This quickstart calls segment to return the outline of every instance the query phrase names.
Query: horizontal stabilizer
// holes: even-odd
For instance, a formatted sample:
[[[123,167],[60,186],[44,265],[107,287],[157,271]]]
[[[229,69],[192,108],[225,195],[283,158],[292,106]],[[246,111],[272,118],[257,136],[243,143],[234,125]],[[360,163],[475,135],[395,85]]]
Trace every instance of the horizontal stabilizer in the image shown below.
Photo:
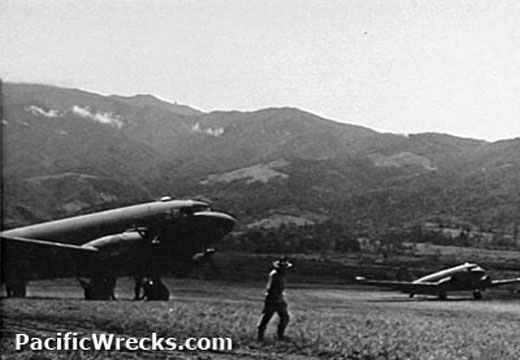
[[[427,293],[436,293],[438,288],[441,286],[444,281],[440,282],[421,282],[399,281],[373,280],[369,280],[363,277],[356,277],[356,281],[360,283],[373,286],[384,287],[389,288],[407,293]]]
[[[422,282],[420,283],[407,281],[375,280],[369,280],[363,277],[358,276],[355,280],[358,282],[365,284],[380,286],[394,287],[405,286],[437,286],[440,284],[436,283],[432,283]]]
[[[491,287],[507,285],[513,284],[520,283],[520,278],[510,278],[512,279],[507,279],[493,280],[491,283]]]

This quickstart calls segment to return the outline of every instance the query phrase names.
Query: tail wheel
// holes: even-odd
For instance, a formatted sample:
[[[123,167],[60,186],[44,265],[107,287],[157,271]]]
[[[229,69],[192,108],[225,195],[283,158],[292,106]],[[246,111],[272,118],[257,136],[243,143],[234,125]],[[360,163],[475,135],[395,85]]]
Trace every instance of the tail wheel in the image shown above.
[[[440,301],[441,300],[446,300],[447,298],[447,294],[445,293],[439,293],[438,297]]]
[[[474,290],[473,293],[473,298],[476,300],[481,300],[482,298],[482,292],[479,290]]]

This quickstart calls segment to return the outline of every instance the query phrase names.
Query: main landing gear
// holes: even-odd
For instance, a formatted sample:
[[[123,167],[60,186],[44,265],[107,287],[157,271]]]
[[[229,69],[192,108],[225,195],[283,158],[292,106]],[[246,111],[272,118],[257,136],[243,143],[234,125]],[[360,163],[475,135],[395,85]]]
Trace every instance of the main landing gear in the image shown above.
[[[474,290],[473,293],[473,298],[476,300],[481,300],[482,298],[482,292],[479,290]]]
[[[134,300],[162,301],[168,301],[170,293],[168,289],[161,281],[159,277],[153,277],[149,278],[141,276],[134,276],[135,283],[134,292]],[[141,297],[141,289],[143,289],[144,294]]]
[[[168,301],[170,293],[167,287],[161,282],[160,278],[151,278],[147,280],[143,283],[143,287],[144,293],[143,299],[151,301]]]
[[[93,278],[90,281],[77,278],[84,290],[84,295],[86,300],[115,300],[115,292],[116,278],[99,277]]]
[[[10,283],[6,283],[5,288],[6,286],[7,297],[14,298],[24,298],[26,297],[26,293],[27,283],[25,282],[8,282]]]

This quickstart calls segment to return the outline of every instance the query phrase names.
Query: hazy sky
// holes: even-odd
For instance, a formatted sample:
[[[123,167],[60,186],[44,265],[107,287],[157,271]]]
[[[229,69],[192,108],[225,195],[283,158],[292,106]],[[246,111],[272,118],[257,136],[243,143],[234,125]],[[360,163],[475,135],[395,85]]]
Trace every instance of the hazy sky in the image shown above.
[[[382,132],[409,133],[432,131],[491,140],[520,137],[520,1],[481,0],[477,1],[439,0],[410,1],[366,0],[322,0],[230,1],[226,0],[130,1],[0,0],[0,76],[7,81],[40,83],[79,88],[100,93],[130,95],[146,92],[204,110],[252,110],[276,106],[298,107],[328,118],[369,127]]]

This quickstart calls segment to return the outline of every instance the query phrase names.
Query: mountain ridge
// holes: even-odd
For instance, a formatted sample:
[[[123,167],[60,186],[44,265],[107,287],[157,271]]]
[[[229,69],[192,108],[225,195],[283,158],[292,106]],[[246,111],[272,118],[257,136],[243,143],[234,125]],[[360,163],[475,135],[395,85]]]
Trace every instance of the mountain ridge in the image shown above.
[[[9,226],[50,219],[169,194],[180,197],[203,196],[211,199],[241,216],[244,224],[260,222],[288,206],[304,214],[316,213],[325,218],[348,223],[369,221],[377,227],[401,226],[431,218],[444,219],[455,218],[481,226],[498,226],[507,230],[519,225],[513,214],[519,210],[520,190],[516,182],[520,175],[520,137],[493,142],[435,133],[402,135],[378,132],[361,126],[337,122],[291,107],[271,108],[248,111],[214,111],[207,113],[189,107],[183,108],[150,95],[122,96],[114,95],[106,96],[77,89],[65,89],[51,86],[3,83],[4,114],[3,129],[4,180],[10,185],[5,199],[3,224]],[[48,191],[39,191],[36,185],[48,187]],[[274,166],[283,162],[283,168]]]

